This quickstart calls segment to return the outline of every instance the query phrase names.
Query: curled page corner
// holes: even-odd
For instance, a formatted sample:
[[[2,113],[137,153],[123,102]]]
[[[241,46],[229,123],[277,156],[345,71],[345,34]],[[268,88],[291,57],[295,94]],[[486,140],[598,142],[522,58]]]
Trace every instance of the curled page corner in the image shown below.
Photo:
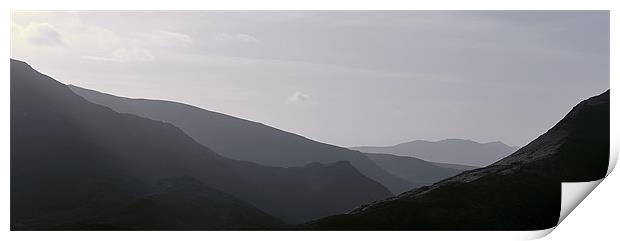
[[[560,214],[557,225],[552,228],[542,230],[530,231],[526,231],[520,234],[513,236],[521,240],[536,240],[544,237],[551,233],[556,227],[560,225],[563,220],[586,198],[605,178],[597,180],[588,182],[563,182],[561,185],[562,190],[561,199],[561,207]],[[610,161],[610,171],[612,168],[611,159]],[[608,175],[610,172],[608,170]]]
[[[529,231],[525,231],[519,234],[510,236],[514,237],[520,240],[536,240],[544,237],[550,234],[556,227],[560,225],[563,220],[586,198],[604,179],[604,178],[598,180],[587,182],[563,182],[561,185],[562,190],[561,199],[561,207],[560,214],[557,225],[552,228],[541,230]],[[610,159],[610,167],[612,165]]]
[[[610,143],[610,147],[612,147],[610,154],[610,157],[607,171],[606,176],[610,174],[612,172],[616,165],[618,159],[619,149],[617,143],[615,143],[617,139],[618,138],[612,138]]]
[[[537,240],[542,238],[546,236],[552,232],[556,228],[554,227],[548,229],[525,231],[454,231],[454,233],[458,233],[460,235],[458,237],[465,240],[501,240],[505,241],[516,240],[522,241],[523,240]],[[441,235],[445,233],[439,233],[435,235]],[[439,239],[443,241],[443,238]]]
[[[604,179],[604,178],[598,180],[587,182],[563,182],[561,186],[562,186],[562,192],[561,207],[560,216],[558,221],[558,225],[591,193]]]
[[[544,237],[551,233],[555,228],[555,227],[551,228],[550,228],[542,230],[532,231],[528,232],[525,234],[521,235],[517,235],[516,238],[518,238],[521,240],[536,240]]]
[[[598,180],[587,182],[563,182],[561,185],[562,189],[561,196],[562,197],[560,215],[557,226],[592,192],[614,169],[618,159],[619,149],[616,144],[617,138],[611,138],[610,143],[610,155],[608,167],[607,171],[606,176]]]

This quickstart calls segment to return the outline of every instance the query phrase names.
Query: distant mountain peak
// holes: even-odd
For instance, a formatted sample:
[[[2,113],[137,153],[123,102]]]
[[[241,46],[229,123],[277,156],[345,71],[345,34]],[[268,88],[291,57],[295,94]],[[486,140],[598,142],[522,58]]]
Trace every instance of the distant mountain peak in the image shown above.
[[[518,147],[507,145],[500,141],[495,141],[482,143],[468,139],[452,138],[448,138],[439,141],[417,140],[406,142],[391,146],[381,147],[368,146],[356,147],[351,147],[351,149],[361,151],[367,153],[380,153],[419,158],[431,162],[452,164],[483,167],[490,164],[516,151]]]
[[[442,140],[436,141],[434,142],[442,143],[469,143],[473,144],[492,145],[499,145],[508,146],[508,147],[510,146],[501,141],[480,142],[473,140],[469,139],[453,138],[448,138]],[[429,142],[433,142],[434,141],[427,141]]]

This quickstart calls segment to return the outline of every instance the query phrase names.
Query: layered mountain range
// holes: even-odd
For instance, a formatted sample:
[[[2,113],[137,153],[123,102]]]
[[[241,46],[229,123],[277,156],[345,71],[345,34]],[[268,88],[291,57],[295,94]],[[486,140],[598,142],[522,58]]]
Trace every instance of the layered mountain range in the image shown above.
[[[133,99],[115,96],[74,86],[69,86],[74,92],[91,102],[108,107],[117,112],[131,114],[155,120],[173,124],[201,144],[210,148],[219,154],[233,159],[250,161],[263,165],[281,167],[303,166],[313,162],[330,163],[344,160],[349,162],[364,175],[380,183],[389,189],[392,193],[397,194],[415,187],[415,183],[411,183],[386,171],[360,152],[311,140],[302,136],[280,130],[260,123],[254,122],[180,103],[167,101],[142,99]]]
[[[146,205],[152,211],[171,216],[157,217],[161,219],[195,220],[195,217],[174,217],[179,214],[168,210],[184,206],[193,199],[203,200],[200,206],[220,207],[217,215],[206,215],[201,217],[208,220],[169,223],[171,229],[197,228],[200,223],[211,223],[201,229],[240,228],[260,228],[281,223],[298,223],[346,211],[360,204],[393,196],[387,188],[362,174],[346,160],[322,164],[317,162],[297,167],[273,167],[224,157],[197,142],[174,125],[129,114],[118,113],[109,108],[92,103],[75,94],[66,86],[36,71],[25,63],[11,59],[11,227],[15,230],[68,229],[94,228],[99,224],[110,227],[104,220],[125,219],[129,213],[137,220],[150,219],[139,210]],[[191,177],[193,185],[206,194],[181,195],[175,203],[166,202],[171,192],[162,192],[159,184],[163,180]],[[113,222],[120,225],[119,229],[143,228],[144,226],[125,225],[126,222]],[[222,205],[222,199],[234,200],[230,205]],[[200,212],[186,212],[197,216]],[[153,223],[155,228],[162,223]]]
[[[429,162],[413,157],[392,155],[388,154],[365,153],[365,155],[387,171],[412,183],[415,183],[419,185],[429,185],[449,177],[454,176],[464,171],[477,168],[478,167],[451,164],[435,163]]]
[[[554,227],[558,222],[561,205],[561,182],[585,182],[601,179],[606,175],[609,163],[609,119],[610,95],[609,91],[579,103],[559,122],[547,132],[514,153],[486,167],[467,171],[429,186],[421,187],[388,199],[363,205],[345,214],[325,218],[306,224],[303,229],[336,230],[538,230]]]
[[[454,139],[437,142],[414,141],[391,149],[356,148],[363,152],[317,142],[301,136],[254,122],[184,104],[167,101],[124,98],[63,84],[35,70],[24,62],[11,60],[11,230],[244,230],[287,229],[350,230],[527,230],[548,228],[556,225],[560,206],[560,183],[564,181],[590,181],[604,177],[608,164],[609,142],[609,91],[582,102],[549,131],[519,150],[499,142],[485,143]]]

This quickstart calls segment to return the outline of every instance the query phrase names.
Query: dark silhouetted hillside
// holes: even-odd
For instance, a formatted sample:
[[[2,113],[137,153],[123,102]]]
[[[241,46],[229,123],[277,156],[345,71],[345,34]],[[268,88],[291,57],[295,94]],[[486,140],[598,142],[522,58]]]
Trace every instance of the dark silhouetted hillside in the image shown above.
[[[217,217],[206,216],[198,223],[194,217],[169,217],[187,221],[187,227],[177,223],[171,229],[185,229],[208,223],[206,227],[215,229],[243,227],[248,228],[258,223],[262,226],[277,225],[279,219],[289,223],[301,222],[332,214],[343,212],[363,203],[392,196],[390,192],[380,184],[364,176],[346,162],[292,168],[268,167],[249,162],[229,159],[221,156],[195,141],[174,125],[129,114],[121,114],[101,105],[94,104],[75,94],[66,86],[36,71],[23,62],[11,60],[11,230],[26,230],[58,229],[89,220],[116,212],[119,218],[149,219],[148,216],[130,216],[142,214],[137,210],[126,210],[133,205],[172,215],[169,209],[188,204],[193,198],[212,202],[220,207]],[[221,205],[221,197],[205,198],[199,193],[192,195],[178,195],[179,200],[169,201],[177,192],[160,192],[157,184],[165,179],[187,177],[195,179],[209,188],[230,194],[234,203]],[[138,224],[124,223],[122,227],[147,228]],[[161,225],[160,221],[167,217],[158,217],[151,225]],[[274,217],[266,217],[262,211]],[[151,200],[142,202],[135,200]]]
[[[551,228],[557,224],[561,207],[561,182],[583,182],[601,179],[606,175],[609,159],[609,116],[609,90],[601,95],[585,100],[571,110],[563,119],[547,132],[511,155],[487,167],[468,171],[430,186],[419,188],[402,194],[397,197],[364,205],[346,214],[324,218],[310,223],[302,227],[308,229],[333,230],[537,230]]]
[[[124,98],[89,90],[74,86],[69,86],[75,93],[94,103],[106,106],[118,112],[133,114],[151,119],[170,123],[178,127],[197,141],[224,156],[232,159],[252,161],[263,165],[285,167],[302,166],[313,162],[330,163],[344,160],[349,162],[362,173],[386,186],[391,192],[397,194],[410,189],[413,185],[400,178],[394,176],[384,170],[360,152],[347,149],[314,141],[301,136],[254,122],[180,103],[167,101]]]
[[[118,209],[114,209],[95,218],[65,225],[60,229],[68,229],[105,230],[109,229],[118,230],[206,230],[233,229],[237,230],[271,228],[282,224],[280,221],[231,195],[209,188],[199,181],[191,177],[181,177],[177,178],[170,178],[159,181],[151,194],[143,196]]]

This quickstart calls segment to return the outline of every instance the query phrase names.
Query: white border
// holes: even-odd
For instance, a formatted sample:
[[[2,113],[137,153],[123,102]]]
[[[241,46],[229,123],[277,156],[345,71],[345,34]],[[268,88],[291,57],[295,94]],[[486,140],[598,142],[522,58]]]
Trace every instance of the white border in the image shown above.
[[[10,2],[3,2],[5,17],[0,19],[7,35],[2,40],[4,56],[10,56],[9,33],[10,20],[9,9],[87,10],[92,9],[165,10],[189,10],[198,9],[221,10],[249,9],[258,10],[319,10],[338,9],[361,10],[397,10],[410,9],[433,10],[479,10],[512,9],[569,10],[611,10],[611,89],[618,89],[617,75],[614,67],[617,67],[618,49],[612,44],[617,42],[618,17],[614,15],[616,8],[612,1],[590,0],[586,1],[566,0],[546,0],[496,1],[470,0],[466,1],[452,0],[440,0],[419,2],[386,0],[376,1],[353,0],[349,1],[327,0],[300,1],[274,0],[239,0],[199,1],[181,0],[156,2],[144,1],[111,0],[91,2],[74,0],[18,0]],[[547,235],[551,230],[532,232],[355,232],[168,232],[8,232],[10,222],[9,211],[9,146],[10,142],[9,133],[9,83],[8,58],[1,68],[5,81],[1,84],[2,92],[0,127],[3,134],[1,149],[3,163],[0,208],[2,215],[0,226],[4,231],[2,240],[53,240],[57,239],[68,240],[109,240],[118,238],[159,240],[182,239],[198,239],[233,240],[237,239],[302,240],[332,239],[381,240],[397,239],[482,240],[530,239]],[[576,237],[586,238],[596,234],[597,240],[614,240],[615,224],[619,209],[615,206],[618,200],[617,189],[620,181],[613,172],[608,179],[602,182],[599,189],[605,188],[606,193],[594,193],[574,212],[585,218],[579,219],[569,216],[556,232],[545,239],[572,239]],[[612,161],[609,166],[614,167],[618,156],[619,133],[617,125],[618,121],[618,97],[612,93],[611,131]]]

